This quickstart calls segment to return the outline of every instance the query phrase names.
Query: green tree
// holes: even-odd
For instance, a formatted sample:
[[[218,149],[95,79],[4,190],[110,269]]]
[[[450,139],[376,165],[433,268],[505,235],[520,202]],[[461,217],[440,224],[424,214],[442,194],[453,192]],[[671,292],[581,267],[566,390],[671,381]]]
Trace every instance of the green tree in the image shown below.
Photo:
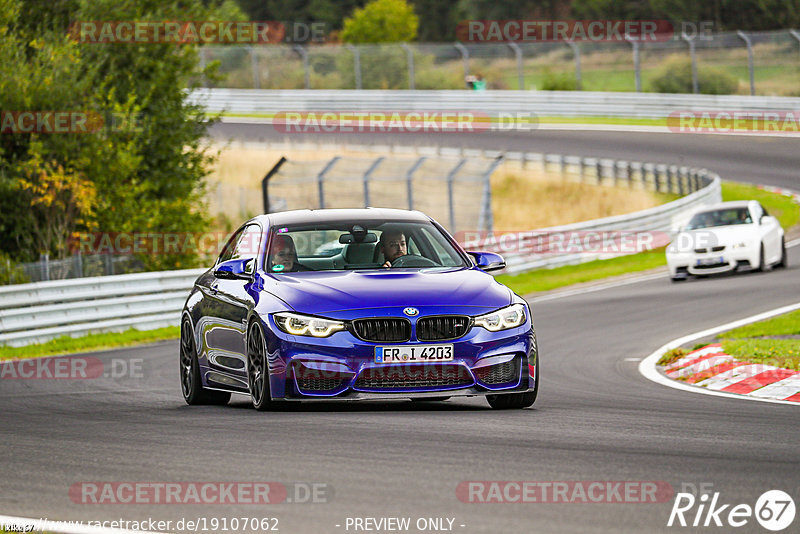
[[[46,15],[46,4],[38,0],[0,0],[0,110],[63,110],[93,112],[127,125],[122,128],[104,128],[96,132],[59,134],[21,133],[0,136],[0,228],[8,238],[0,242],[0,249],[19,261],[35,259],[41,246],[33,241],[30,229],[45,222],[42,210],[32,209],[32,192],[46,190],[46,180],[65,175],[82,187],[87,180],[95,194],[92,208],[73,202],[70,223],[77,231],[95,229],[105,232],[147,232],[162,233],[203,231],[209,223],[203,205],[205,178],[214,156],[206,145],[205,134],[209,119],[202,108],[186,102],[186,87],[192,88],[198,79],[198,45],[166,43],[132,43],[84,44],[70,39],[66,25],[70,21],[129,20],[234,20],[243,16],[235,3],[200,0],[146,0],[122,3],[110,0],[60,0],[55,16]],[[193,250],[184,250],[171,254],[154,254],[141,257],[150,268],[173,268],[191,266],[197,259]],[[49,245],[52,257],[64,249],[58,243]],[[206,67],[205,76],[214,77],[214,63]]]
[[[419,18],[414,12],[414,8],[403,0],[373,0],[363,8],[356,9],[350,17],[345,19],[341,37],[344,42],[353,43],[377,43],[406,42],[416,39],[419,23]]]

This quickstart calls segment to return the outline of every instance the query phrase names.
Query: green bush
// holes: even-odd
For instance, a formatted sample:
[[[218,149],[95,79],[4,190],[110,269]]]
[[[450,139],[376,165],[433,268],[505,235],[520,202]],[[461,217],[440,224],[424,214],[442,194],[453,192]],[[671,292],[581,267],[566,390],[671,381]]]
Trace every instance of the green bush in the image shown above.
[[[660,93],[693,93],[691,59],[680,56],[672,56],[665,61],[663,65],[659,68],[650,83],[650,91]],[[720,68],[698,65],[698,85],[700,94],[733,94],[737,92],[739,83],[737,79]]]
[[[548,69],[543,70],[543,78],[541,86],[539,89],[553,91],[572,91],[577,90],[577,82],[573,73],[567,72],[561,72],[555,73]]]

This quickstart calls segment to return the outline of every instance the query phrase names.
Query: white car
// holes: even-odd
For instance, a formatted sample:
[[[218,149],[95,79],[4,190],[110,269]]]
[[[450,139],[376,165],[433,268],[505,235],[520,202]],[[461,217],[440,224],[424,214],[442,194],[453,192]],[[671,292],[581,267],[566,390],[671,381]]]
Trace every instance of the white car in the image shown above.
[[[684,280],[690,275],[707,275],[742,269],[766,270],[773,266],[786,267],[787,258],[784,240],[784,231],[775,217],[769,215],[758,201],[743,201],[727,202],[705,207],[693,214],[687,225],[679,231],[665,251],[670,277],[673,281]]]

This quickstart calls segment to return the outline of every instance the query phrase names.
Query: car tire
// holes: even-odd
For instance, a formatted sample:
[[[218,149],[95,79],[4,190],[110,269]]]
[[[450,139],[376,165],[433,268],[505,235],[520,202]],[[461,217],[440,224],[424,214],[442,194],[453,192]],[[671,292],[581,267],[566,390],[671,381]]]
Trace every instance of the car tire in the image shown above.
[[[270,394],[268,361],[266,355],[266,348],[262,331],[257,321],[253,321],[250,325],[247,336],[247,378],[251,401],[254,408],[259,411],[265,411],[271,408],[273,403]]]
[[[759,263],[757,270],[759,272],[763,272],[767,271],[766,261],[765,256],[765,251],[763,243],[763,241],[760,246]]]
[[[788,268],[788,258],[784,236],[781,239],[781,247],[782,253],[780,262],[777,265],[778,268]]]
[[[689,278],[687,277],[670,277],[671,282],[675,283],[685,281]]]
[[[231,394],[226,392],[209,390],[203,387],[200,372],[192,325],[188,318],[184,318],[181,326],[180,349],[180,363],[181,388],[186,403],[190,405],[226,405],[230,399]]]
[[[535,384],[533,391],[518,393],[492,395],[488,395],[486,398],[491,408],[500,410],[509,409],[523,409],[532,406],[535,402],[538,395],[538,390],[540,379],[540,367],[537,356]]]

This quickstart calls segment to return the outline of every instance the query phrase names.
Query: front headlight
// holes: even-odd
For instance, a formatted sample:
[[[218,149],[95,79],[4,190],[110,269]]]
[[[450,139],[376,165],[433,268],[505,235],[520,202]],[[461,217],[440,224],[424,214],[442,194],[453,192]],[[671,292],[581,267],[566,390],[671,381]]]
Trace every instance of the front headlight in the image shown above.
[[[493,312],[479,316],[474,318],[474,324],[493,332],[517,327],[523,324],[526,320],[525,305],[517,303]]]
[[[345,324],[341,321],[333,320],[310,316],[287,312],[281,312],[273,315],[276,325],[283,331],[289,334],[302,336],[323,337],[329,337],[332,333],[345,329]]]
[[[745,242],[739,242],[741,243],[736,243],[731,246],[732,249],[736,249],[745,248],[749,245]]]

